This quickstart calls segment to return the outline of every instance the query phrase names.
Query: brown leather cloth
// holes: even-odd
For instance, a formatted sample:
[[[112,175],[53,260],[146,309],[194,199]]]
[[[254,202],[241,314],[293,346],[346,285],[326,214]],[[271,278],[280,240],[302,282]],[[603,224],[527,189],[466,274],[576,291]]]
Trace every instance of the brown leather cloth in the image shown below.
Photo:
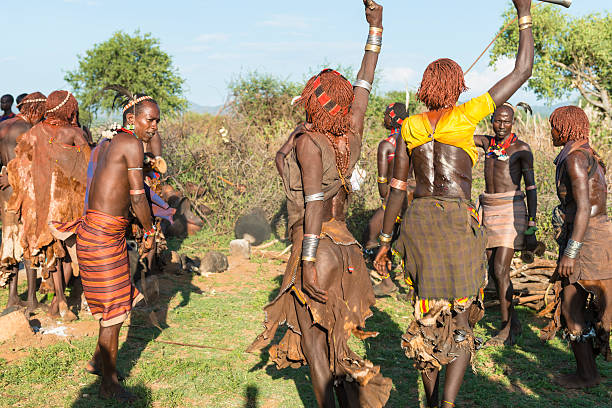
[[[583,245],[576,259],[576,263],[573,274],[569,278],[569,283],[573,284],[581,280],[603,280],[612,279],[612,223],[605,214],[590,218],[583,240]],[[561,259],[573,231],[573,223],[567,222],[563,225],[560,236],[556,239],[559,246],[559,259]]]
[[[13,189],[9,187],[0,191],[0,202],[2,226],[2,239],[0,251],[0,287],[4,287],[14,274],[16,269],[14,269],[23,258],[23,249],[21,245],[21,236],[23,232],[23,228],[16,213],[12,211],[7,211],[7,204]]]
[[[82,217],[90,148],[86,146],[82,148],[64,145],[53,140],[57,128],[40,122],[27,132],[18,138],[18,145],[16,149],[16,158],[9,163],[9,181],[14,190],[9,203],[9,208],[21,215],[24,231],[22,242],[25,258],[31,260],[35,266],[45,263],[48,267],[58,258],[63,258],[66,254],[63,244],[54,238],[48,225],[50,221],[67,222]]]
[[[312,300],[302,290],[302,281],[300,260],[303,231],[301,225],[294,228],[292,236],[293,247],[279,295],[265,308],[266,318],[264,324],[265,329],[250,346],[248,351],[261,350],[272,341],[279,325],[286,324],[289,329],[281,341],[269,349],[270,357],[279,369],[287,367],[297,368],[307,363],[301,347],[301,334],[298,322],[297,308],[307,308],[312,316],[312,322],[326,331],[330,356],[329,361],[330,369],[338,382],[342,382],[352,407],[383,407],[388,399],[392,385],[391,380],[382,376],[379,367],[355,354],[348,346],[347,342],[352,333],[361,339],[378,333],[365,333],[360,329],[365,327],[365,319],[372,315],[370,308],[376,303],[372,287],[359,244],[348,230],[345,223],[333,220],[322,224],[322,241],[326,240],[337,246],[342,255],[342,264],[333,280],[333,286],[328,289],[328,301],[324,304]]]
[[[511,191],[503,193],[484,193],[480,195],[479,200],[483,215],[482,214],[483,225],[486,229],[487,235],[487,248],[505,247],[520,250],[524,249],[525,238],[524,234],[527,229],[528,216],[525,201],[525,194],[521,191]]]
[[[287,198],[288,216],[288,225],[291,229],[298,221],[303,220],[305,208],[301,172],[297,159],[295,149],[292,149],[290,153],[285,157],[283,184]],[[324,194],[324,200],[326,201],[334,197],[343,186],[342,180],[340,179],[336,165],[335,153],[329,141],[325,135],[317,133],[305,133],[298,137],[309,137],[321,151],[323,170],[322,191]],[[349,166],[345,178],[347,188],[350,188],[350,178],[355,165],[360,157],[361,147],[359,139],[352,136],[349,140],[349,145],[351,153]]]
[[[479,295],[461,301],[455,300],[451,303],[446,300],[431,300],[415,299],[414,318],[402,338],[401,345],[407,357],[415,360],[415,368],[422,370],[440,369],[454,360],[459,352],[466,350],[471,352],[472,362],[476,352],[476,343],[472,329],[477,322],[481,320],[484,315],[483,295]],[[453,311],[460,312],[469,312],[468,327],[458,327],[453,317]],[[424,301],[428,303],[428,309],[424,314],[419,304]],[[456,337],[456,330],[461,330],[464,336],[463,341]]]

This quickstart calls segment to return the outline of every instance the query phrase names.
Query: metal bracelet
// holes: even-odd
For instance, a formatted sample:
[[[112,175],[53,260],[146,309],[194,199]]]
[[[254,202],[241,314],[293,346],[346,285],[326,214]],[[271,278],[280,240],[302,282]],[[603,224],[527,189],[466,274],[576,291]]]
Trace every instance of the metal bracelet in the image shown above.
[[[324,193],[322,192],[314,194],[305,196],[304,201],[306,203],[312,202],[315,201],[324,201]]]
[[[365,89],[369,92],[371,92],[372,88],[372,84],[365,80],[361,79],[357,79],[353,85],[353,87],[360,87]]]
[[[389,243],[391,242],[393,237],[392,234],[387,234],[382,231],[381,231],[378,238],[381,243]]]
[[[319,243],[319,238],[308,234],[304,236],[302,244],[302,260],[306,260],[308,261],[312,259],[316,259],[316,255]]]
[[[583,243],[572,240],[574,239],[569,239],[569,240],[564,252],[564,255],[568,257],[568,258],[575,259],[578,255],[583,245]]]
[[[365,49],[365,51],[369,51],[374,52],[378,54],[379,54],[381,50],[381,46],[376,45],[366,44]]]
[[[367,38],[367,44],[375,45],[380,46],[382,45],[382,36],[378,35],[374,35],[370,34]]]
[[[381,184],[385,184],[388,183],[388,179],[385,177],[380,176],[378,177],[377,178],[377,183]]]

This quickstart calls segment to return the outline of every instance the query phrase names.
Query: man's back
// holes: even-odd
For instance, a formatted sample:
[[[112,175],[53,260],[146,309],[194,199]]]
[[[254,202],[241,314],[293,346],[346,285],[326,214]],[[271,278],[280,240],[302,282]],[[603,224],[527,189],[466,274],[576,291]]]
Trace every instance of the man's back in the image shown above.
[[[12,160],[15,156],[15,150],[17,143],[17,138],[32,127],[28,122],[19,117],[17,117],[0,123],[0,158],[2,166],[6,166],[10,160]]]
[[[97,166],[91,183],[88,208],[116,216],[127,216],[130,203],[128,172],[138,170],[128,170],[128,156],[136,160],[139,153],[141,158],[138,167],[142,167],[142,158],[144,154],[142,143],[133,135],[121,131],[110,141],[102,144],[99,149]]]

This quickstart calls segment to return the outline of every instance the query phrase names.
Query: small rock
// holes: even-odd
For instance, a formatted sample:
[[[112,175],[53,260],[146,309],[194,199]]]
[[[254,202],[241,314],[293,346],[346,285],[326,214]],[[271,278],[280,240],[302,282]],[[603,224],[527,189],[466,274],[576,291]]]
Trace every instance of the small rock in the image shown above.
[[[261,244],[269,239],[271,235],[271,226],[267,219],[265,211],[260,208],[254,208],[249,212],[240,216],[235,223],[234,229],[235,237],[238,239],[246,239],[248,235],[252,245],[256,246]]]
[[[251,244],[245,239],[237,239],[230,242],[230,255],[235,256],[245,259],[250,259],[251,251]]]
[[[8,340],[15,336],[32,335],[33,331],[25,314],[25,309],[20,307],[12,307],[5,310],[0,317],[0,342]]]
[[[180,255],[175,251],[170,251],[168,258],[170,259],[164,259],[165,263],[164,268],[164,273],[170,273],[179,274],[183,272],[183,263]]]
[[[206,273],[219,273],[224,271],[228,269],[229,265],[227,258],[224,254],[215,251],[211,251],[206,254],[201,261],[200,265],[199,270],[202,275]]]

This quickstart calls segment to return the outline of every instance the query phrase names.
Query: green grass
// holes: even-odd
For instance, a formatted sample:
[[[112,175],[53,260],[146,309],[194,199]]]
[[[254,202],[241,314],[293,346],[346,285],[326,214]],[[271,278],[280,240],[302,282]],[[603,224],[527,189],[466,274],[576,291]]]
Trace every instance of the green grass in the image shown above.
[[[280,278],[268,272],[269,268],[280,268],[272,262],[257,258],[257,272],[228,286],[228,281],[217,284],[214,277],[184,276],[162,276],[162,301],[153,307],[164,327],[162,332],[146,323],[147,310],[136,310],[132,317],[131,326],[122,328],[118,367],[129,376],[125,386],[141,398],[135,407],[312,407],[316,405],[310,385],[308,368],[278,370],[267,365],[267,354],[248,354],[243,352],[260,330],[263,317],[262,307],[276,294]],[[597,360],[605,383],[586,391],[564,391],[552,383],[551,377],[557,373],[570,372],[573,368],[573,358],[564,342],[558,339],[544,345],[537,337],[539,328],[545,325],[530,309],[519,308],[524,330],[516,348],[485,349],[475,357],[475,373],[469,369],[457,403],[457,407],[533,407],[550,406],[565,407],[611,407],[611,390],[612,364]],[[98,380],[81,370],[94,348],[96,339],[91,336],[70,341],[61,341],[45,349],[30,349],[28,357],[9,363],[0,360],[0,407],[117,407],[121,405],[97,399]],[[420,379],[410,360],[404,357],[399,344],[400,337],[408,325],[411,308],[409,304],[392,298],[384,298],[377,303],[373,317],[368,320],[368,329],[380,331],[379,337],[363,342],[352,338],[351,347],[381,367],[383,374],[391,378],[395,384],[387,407],[422,407],[423,393]],[[492,308],[478,326],[477,334],[488,339],[494,332],[499,320],[498,312]],[[202,349],[161,343],[156,340],[205,345],[213,348]],[[6,291],[0,291],[0,302],[6,302]]]

